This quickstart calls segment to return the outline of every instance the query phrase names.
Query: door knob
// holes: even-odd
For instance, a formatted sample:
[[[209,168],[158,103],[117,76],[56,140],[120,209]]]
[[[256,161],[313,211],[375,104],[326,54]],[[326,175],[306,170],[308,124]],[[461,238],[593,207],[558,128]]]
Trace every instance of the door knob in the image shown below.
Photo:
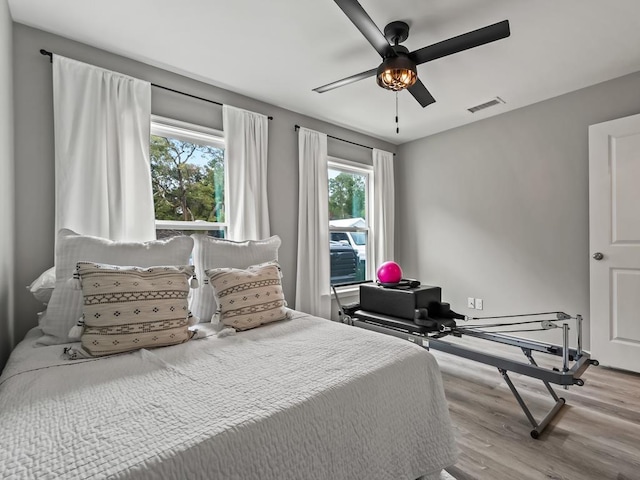
[[[603,259],[604,257],[604,256],[601,252],[597,252],[592,255],[592,256],[595,260],[599,261]]]

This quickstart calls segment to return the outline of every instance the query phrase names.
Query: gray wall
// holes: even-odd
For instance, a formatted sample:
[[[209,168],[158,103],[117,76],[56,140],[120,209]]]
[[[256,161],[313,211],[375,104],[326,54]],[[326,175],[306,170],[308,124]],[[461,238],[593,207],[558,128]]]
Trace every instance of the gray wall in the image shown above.
[[[397,195],[397,253],[406,274],[443,287],[443,296],[460,312],[474,316],[557,310],[583,314],[589,318],[588,125],[640,113],[640,73],[636,73],[400,146],[396,169]],[[484,311],[466,309],[467,296],[484,298]]]
[[[2,368],[13,344],[13,317],[14,277],[14,248],[12,230],[14,222],[14,158],[13,143],[14,139],[13,120],[12,48],[12,22],[6,0],[0,0],[0,207],[0,224],[4,229],[4,233],[0,237],[0,371]]]
[[[297,242],[298,168],[297,136],[293,129],[295,124],[318,130],[331,135],[394,152],[396,147],[382,141],[304,116],[175,74],[19,24],[14,24],[15,84],[15,141],[16,167],[15,182],[17,194],[16,259],[19,265],[16,282],[16,339],[20,340],[28,329],[36,325],[36,314],[41,308],[24,287],[53,263],[54,227],[54,155],[51,66],[47,58],[39,54],[41,48],[72,58],[153,82],[164,86],[275,117],[269,125],[269,158],[268,189],[271,232],[283,238],[280,257],[283,270],[285,295],[291,304],[295,298],[295,282]],[[222,125],[221,107],[153,88],[151,111],[155,114],[220,129]],[[371,151],[329,139],[329,155],[371,164]]]

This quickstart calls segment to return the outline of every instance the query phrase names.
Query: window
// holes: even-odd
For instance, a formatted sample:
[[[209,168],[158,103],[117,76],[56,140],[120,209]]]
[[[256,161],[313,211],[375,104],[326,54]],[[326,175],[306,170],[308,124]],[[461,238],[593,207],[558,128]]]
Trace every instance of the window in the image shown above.
[[[330,257],[331,262],[330,266],[331,284],[336,285],[365,281],[373,277],[373,268],[367,260],[371,258],[369,239],[371,234],[369,225],[370,211],[370,195],[373,172],[371,167],[351,163],[343,160],[331,159],[328,167],[329,201]]]
[[[217,237],[225,237],[228,222],[225,197],[227,185],[224,150],[224,141],[222,132],[199,126],[155,116],[152,116],[150,146],[150,154],[157,235],[159,239],[174,235],[176,232],[203,231]]]

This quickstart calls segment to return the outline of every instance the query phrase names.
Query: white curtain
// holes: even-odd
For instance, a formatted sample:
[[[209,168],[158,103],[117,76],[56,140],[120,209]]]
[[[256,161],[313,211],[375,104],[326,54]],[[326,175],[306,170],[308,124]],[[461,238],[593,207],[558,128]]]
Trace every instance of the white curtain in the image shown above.
[[[328,185],[327,135],[300,127],[298,136],[299,150],[299,200],[298,245],[295,308],[306,313],[330,319],[330,263],[329,240]]]
[[[146,241],[155,239],[155,220],[149,154],[151,93],[150,83],[59,56],[53,55],[53,85],[55,140],[55,218],[56,234],[63,227],[83,234],[99,236],[118,241]]]
[[[230,240],[256,240],[270,237],[267,188],[268,118],[263,115],[225,105],[223,105],[223,126],[225,138],[225,154],[227,161],[229,193],[227,191],[227,210],[230,220],[228,231]]]
[[[373,149],[374,185],[374,189],[373,236],[373,242],[374,264],[375,268],[385,261],[394,260],[394,219],[395,207],[393,154],[382,150]]]

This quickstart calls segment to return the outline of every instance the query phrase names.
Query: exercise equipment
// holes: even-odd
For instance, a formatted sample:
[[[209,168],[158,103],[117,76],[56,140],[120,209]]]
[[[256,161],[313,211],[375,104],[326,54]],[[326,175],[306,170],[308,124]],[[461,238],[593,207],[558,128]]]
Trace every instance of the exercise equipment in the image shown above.
[[[399,297],[399,289],[392,289],[366,284],[360,286],[361,300],[360,304],[342,305],[336,290],[332,287],[338,304],[340,322],[350,325],[405,339],[424,348],[440,351],[496,367],[533,428],[529,434],[536,440],[566,403],[565,399],[558,396],[551,384],[558,385],[566,389],[572,385],[583,386],[585,381],[580,377],[590,365],[599,365],[598,361],[590,358],[590,354],[582,349],[583,319],[581,315],[572,316],[560,311],[481,317],[470,317],[459,314],[450,309],[449,304],[441,302],[439,287],[423,286],[403,292],[407,297]],[[542,380],[554,403],[542,420],[537,421],[509,376],[511,372]],[[446,338],[467,336],[519,348],[527,359],[527,363],[514,360],[461,345]],[[516,332],[544,331],[554,329],[562,330],[562,345],[531,340],[511,335]],[[561,366],[552,368],[544,368],[539,366],[533,356],[534,353],[541,353],[561,358]],[[570,348],[570,322],[575,322],[577,348]],[[412,317],[408,318],[410,310],[407,305],[425,305],[414,308]],[[492,323],[475,324],[489,319]],[[458,325],[458,321],[463,321],[464,325]],[[511,322],[503,320],[518,319]]]

